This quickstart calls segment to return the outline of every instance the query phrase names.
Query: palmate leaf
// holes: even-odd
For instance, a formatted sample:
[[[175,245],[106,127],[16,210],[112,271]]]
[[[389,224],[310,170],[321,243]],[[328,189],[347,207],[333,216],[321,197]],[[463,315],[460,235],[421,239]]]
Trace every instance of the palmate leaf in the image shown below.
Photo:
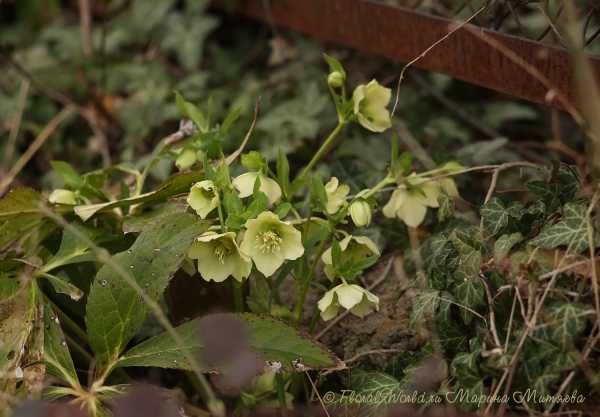
[[[41,390],[44,372],[44,366],[39,364],[25,367],[42,359],[44,351],[43,343],[43,301],[35,280],[30,280],[23,292],[16,296],[16,301],[8,316],[3,322],[0,331],[0,394],[0,415],[9,415],[8,410],[13,400],[24,400],[30,395],[36,397]]]
[[[508,224],[508,217],[509,215],[506,210],[503,202],[498,197],[494,197],[480,208],[480,213],[483,218],[483,223],[492,235],[494,235]]]
[[[455,280],[460,281],[476,276],[479,272],[481,267],[482,261],[482,254],[480,251],[476,251],[468,255],[458,267],[454,273]]]
[[[536,237],[529,241],[530,245],[539,246],[546,249],[552,249],[562,245],[569,245],[572,241],[571,253],[580,253],[589,248],[587,227],[594,227],[585,220],[586,206],[573,203],[567,203],[564,207],[562,220],[556,224],[543,231]]]
[[[373,400],[377,397],[381,401],[371,403],[366,405],[374,408],[372,409],[363,409],[361,414],[375,412],[378,410],[380,416],[382,409],[392,405],[393,398],[400,392],[402,383],[392,376],[384,372],[379,371],[371,372],[365,372],[355,367],[351,374],[351,386],[356,395],[364,396],[367,399],[370,395]]]
[[[195,239],[207,229],[210,223],[205,221],[197,221],[194,215],[177,213],[164,219],[142,232],[130,250],[117,254],[112,258],[113,262],[132,278],[152,300],[157,301],[169,282],[179,268]],[[132,289],[112,266],[106,264],[99,272],[92,285],[88,299],[86,314],[86,321],[91,346],[98,359],[98,370],[105,369],[121,352],[127,343],[138,330],[152,310],[143,301],[142,296]]]
[[[455,205],[454,201],[450,198],[444,189],[442,189],[440,194],[437,199],[439,205],[438,216],[438,221],[441,222],[445,220],[454,218],[454,211]]]
[[[418,296],[413,305],[412,311],[409,318],[408,327],[408,331],[411,331],[413,327],[416,323],[427,315],[433,316],[440,302],[439,295],[439,291],[435,289],[427,289]]]
[[[306,333],[293,327],[283,320],[274,317],[249,313],[229,313],[224,315],[239,322],[245,331],[248,347],[255,355],[259,373],[270,373],[275,371],[288,372],[311,370],[326,370],[341,369],[344,365],[333,353]],[[192,370],[190,359],[184,356],[180,347],[174,341],[170,334],[166,332],[144,342],[128,351],[117,363],[116,367],[137,366],[154,366]],[[186,347],[197,360],[202,356],[203,344],[197,330],[202,322],[219,315],[212,315],[185,323],[175,329],[182,339]],[[199,363],[201,370],[205,372],[227,372],[229,363],[209,364]],[[282,365],[270,366],[278,362]]]

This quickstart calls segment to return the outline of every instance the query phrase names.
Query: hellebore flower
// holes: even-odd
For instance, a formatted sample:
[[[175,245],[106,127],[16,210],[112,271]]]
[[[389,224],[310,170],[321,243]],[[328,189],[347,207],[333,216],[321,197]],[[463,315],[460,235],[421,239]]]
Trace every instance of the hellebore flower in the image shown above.
[[[379,298],[365,289],[357,285],[341,284],[327,292],[324,296],[318,303],[318,307],[321,312],[320,314],[323,320],[327,321],[335,317],[338,313],[339,306],[341,306],[349,310],[353,314],[361,318],[366,314],[369,309],[370,303],[374,303],[377,312],[379,308]]]
[[[249,172],[239,176],[232,181],[232,185],[239,191],[239,197],[244,198],[253,194],[254,184],[257,178],[260,178],[260,190],[267,195],[270,204],[274,204],[281,197],[282,193],[281,189],[277,182],[263,174],[262,172]]]
[[[356,88],[353,93],[354,107],[354,112],[357,117],[360,124],[365,128],[374,132],[382,132],[391,126],[391,122],[389,113],[386,107],[389,103],[391,96],[391,89],[379,86],[376,80],[372,80],[367,86],[361,85]]]
[[[360,197],[370,191],[369,188],[358,193],[355,200],[351,204],[349,208],[349,213],[354,223],[358,227],[362,227],[367,226],[370,224],[372,216],[372,212],[370,204],[364,199]]]
[[[254,261],[257,269],[267,277],[271,276],[279,267],[283,264],[284,260],[295,260],[304,254],[304,248],[301,242],[301,233],[292,226],[290,222],[284,222],[280,220],[278,216],[271,212],[263,212],[255,219],[248,220],[246,223],[246,231],[240,249]]]
[[[346,204],[346,197],[350,190],[349,185],[339,185],[339,181],[336,177],[332,177],[330,181],[325,185],[325,189],[328,201],[326,205],[325,209],[328,214],[334,214],[338,212],[340,208]]]
[[[252,264],[250,258],[241,251],[240,251],[236,242],[236,234],[233,232],[218,234],[214,232],[207,232],[196,239],[189,251],[188,256],[193,259],[198,259],[198,270],[206,281],[214,280],[216,282],[221,282],[231,275],[240,282],[250,274]]]
[[[331,72],[328,76],[327,80],[329,85],[333,88],[337,88],[341,87],[344,82],[344,78],[342,74],[338,71]]]
[[[362,260],[373,254],[380,254],[380,251],[373,241],[367,237],[363,236],[355,236],[349,235],[340,242],[341,254],[340,261],[343,263],[347,262],[352,256],[355,262]],[[334,272],[332,257],[332,247],[323,252],[322,259],[326,265],[324,269],[326,276],[333,282]]]
[[[192,186],[187,202],[196,212],[203,220],[219,203],[219,194],[213,182],[208,180],[207,180],[196,183]]]
[[[425,217],[427,207],[431,207],[435,208],[439,207],[437,199],[440,193],[440,185],[435,181],[428,181],[424,178],[414,178],[411,180],[412,175],[405,179],[409,187],[405,189],[399,189],[394,191],[389,201],[383,208],[383,213],[386,217],[391,218],[397,217],[402,220],[410,227],[416,227],[420,225]],[[421,194],[420,189],[425,195]]]
[[[75,193],[71,191],[63,189],[56,189],[49,195],[48,200],[52,203],[59,204],[63,204],[76,205],[77,203],[75,199]]]

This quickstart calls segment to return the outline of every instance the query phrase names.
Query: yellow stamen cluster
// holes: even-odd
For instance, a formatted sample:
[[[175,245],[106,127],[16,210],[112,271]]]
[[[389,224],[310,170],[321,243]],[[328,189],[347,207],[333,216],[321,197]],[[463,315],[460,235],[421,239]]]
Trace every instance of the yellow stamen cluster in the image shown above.
[[[227,245],[223,242],[218,240],[214,240],[213,243],[214,255],[219,258],[220,262],[223,264],[226,257],[232,254],[232,248]]]
[[[259,232],[258,236],[256,237],[255,242],[259,245],[258,247],[262,253],[269,252],[274,253],[276,248],[278,252],[280,249],[279,244],[283,241],[274,230],[270,230],[265,232]]]

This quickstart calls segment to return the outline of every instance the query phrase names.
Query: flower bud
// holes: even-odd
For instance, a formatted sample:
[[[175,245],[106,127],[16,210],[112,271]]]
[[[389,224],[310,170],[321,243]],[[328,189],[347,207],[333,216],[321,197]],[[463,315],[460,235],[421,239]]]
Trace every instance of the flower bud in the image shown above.
[[[197,158],[196,150],[191,147],[185,147],[179,154],[176,160],[175,164],[178,169],[182,170],[186,169],[190,167],[196,162]]]
[[[327,78],[329,86],[333,88],[337,88],[341,87],[344,82],[344,78],[342,74],[338,71],[333,71],[335,72],[330,73]]]
[[[366,200],[362,199],[358,199],[352,203],[349,208],[349,212],[354,223],[358,227],[363,227],[369,225],[372,217],[372,213],[371,208],[369,204]]]
[[[60,204],[64,204],[75,205],[77,204],[75,198],[75,193],[71,191],[63,189],[56,189],[49,195],[48,199],[51,203]]]

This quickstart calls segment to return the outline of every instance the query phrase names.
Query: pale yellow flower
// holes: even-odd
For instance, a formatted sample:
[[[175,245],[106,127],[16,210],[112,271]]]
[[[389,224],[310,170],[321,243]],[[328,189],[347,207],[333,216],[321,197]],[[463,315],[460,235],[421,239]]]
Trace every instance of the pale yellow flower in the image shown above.
[[[203,220],[219,203],[219,194],[213,182],[208,180],[207,180],[196,183],[192,186],[187,202],[196,212]]]
[[[244,198],[253,194],[254,186],[257,178],[260,178],[260,189],[268,198],[270,204],[274,204],[280,199],[282,192],[278,183],[260,172],[249,172],[239,176],[232,181],[233,186],[239,191],[239,197]]]
[[[353,93],[354,107],[354,112],[357,117],[360,124],[365,128],[374,132],[382,132],[391,127],[391,122],[389,113],[386,107],[389,103],[391,96],[391,89],[379,86],[376,80],[372,80],[367,86],[361,85],[356,88]]]
[[[411,179],[415,174],[405,178],[406,183],[412,186],[409,188],[395,190],[387,204],[381,209],[385,217],[392,218],[397,217],[402,220],[410,227],[417,227],[422,223],[426,215],[427,207],[437,208],[439,205],[437,199],[440,193],[440,185],[435,181],[431,181],[426,178],[415,178]]]
[[[339,185],[339,181],[336,177],[332,177],[330,181],[324,186],[328,200],[325,209],[328,214],[334,214],[338,212],[340,208],[346,204],[346,197],[349,193],[350,189],[348,185]]]
[[[198,270],[202,276],[207,281],[213,280],[220,283],[230,276],[241,282],[250,275],[252,263],[249,257],[240,250],[236,242],[236,234],[233,232],[218,234],[214,232],[207,232],[201,236],[198,237],[188,252],[188,257],[192,259],[198,259]]]
[[[349,235],[340,242],[341,253],[340,262],[345,263],[353,257],[355,263],[366,258],[371,255],[375,254],[379,255],[380,253],[378,248],[372,240],[365,236],[355,236]],[[333,281],[334,275],[334,271],[332,257],[332,248],[328,248],[322,255],[322,259],[325,264],[324,272],[331,282]]]
[[[322,299],[318,302],[318,307],[321,312],[320,314],[323,320],[327,321],[335,317],[338,313],[339,307],[341,306],[349,310],[353,314],[362,318],[368,311],[371,303],[375,303],[375,308],[378,312],[379,306],[379,298],[365,289],[357,285],[341,284],[326,293]]]

